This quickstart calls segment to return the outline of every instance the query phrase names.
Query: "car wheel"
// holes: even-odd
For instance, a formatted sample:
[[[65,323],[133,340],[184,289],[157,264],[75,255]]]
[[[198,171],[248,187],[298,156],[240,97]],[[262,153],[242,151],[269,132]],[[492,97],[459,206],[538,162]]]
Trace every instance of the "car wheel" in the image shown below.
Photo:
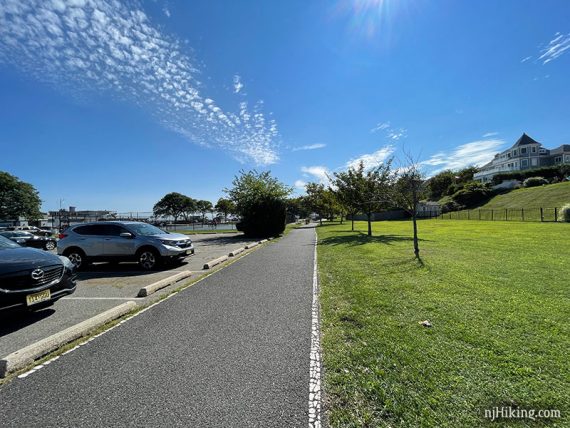
[[[52,250],[56,248],[56,243],[53,241],[47,241],[45,245],[45,250],[51,251]]]
[[[157,251],[152,249],[145,249],[140,251],[138,255],[138,262],[140,267],[144,270],[148,271],[156,269],[158,266],[160,261],[160,257]]]
[[[73,249],[66,251],[63,255],[67,257],[76,267],[78,269],[82,268],[83,267],[87,264],[86,261],[86,256],[84,252],[82,250],[78,249]]]

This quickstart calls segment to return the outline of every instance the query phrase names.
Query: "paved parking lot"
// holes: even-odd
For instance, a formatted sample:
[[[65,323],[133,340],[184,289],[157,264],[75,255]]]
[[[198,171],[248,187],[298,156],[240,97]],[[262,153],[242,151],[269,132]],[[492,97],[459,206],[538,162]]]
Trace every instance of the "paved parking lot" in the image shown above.
[[[256,240],[245,239],[242,234],[205,234],[191,236],[196,250],[195,255],[186,258],[182,264],[168,266],[157,272],[146,272],[139,270],[136,263],[122,263],[117,265],[98,263],[79,273],[77,290],[74,294],[58,301],[54,306],[34,313],[4,314],[0,315],[0,358],[15,351],[85,320],[127,301],[133,301],[144,305],[156,300],[187,281],[209,272],[202,269],[205,263]],[[137,298],[138,289],[186,270],[193,271],[192,277],[165,288],[148,297]]]

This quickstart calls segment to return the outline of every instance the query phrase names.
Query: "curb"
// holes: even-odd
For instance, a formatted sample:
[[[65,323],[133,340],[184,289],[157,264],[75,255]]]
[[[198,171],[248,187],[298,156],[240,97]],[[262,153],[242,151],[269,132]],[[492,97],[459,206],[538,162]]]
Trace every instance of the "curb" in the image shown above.
[[[259,244],[264,244],[262,243],[268,242],[268,239],[264,239],[260,241],[259,240]]]
[[[184,271],[177,274],[171,276],[164,279],[151,284],[140,289],[138,293],[137,297],[146,297],[152,294],[161,289],[171,285],[178,281],[191,276],[192,272],[190,271]]]
[[[229,259],[227,255],[225,255],[213,260],[212,260],[205,264],[204,263],[203,269],[210,269],[214,266],[219,264]]]
[[[246,250],[245,249],[244,247],[241,247],[229,253],[229,257],[234,257],[239,254]]]
[[[135,302],[130,301],[122,304],[66,329],[12,353],[6,356],[0,360],[0,378],[4,378],[8,374],[24,368],[39,358],[74,340],[86,335],[97,328],[111,321],[124,315],[138,306]]]
[[[254,242],[245,246],[245,249],[250,249],[258,245],[260,243],[256,242]]]

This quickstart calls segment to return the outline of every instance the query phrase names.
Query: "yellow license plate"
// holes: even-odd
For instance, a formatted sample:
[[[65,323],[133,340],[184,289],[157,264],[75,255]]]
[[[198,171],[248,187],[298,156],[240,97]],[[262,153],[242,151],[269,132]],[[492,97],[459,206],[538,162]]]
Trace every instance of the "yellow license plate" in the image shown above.
[[[47,301],[51,299],[51,294],[49,289],[33,294],[31,294],[26,296],[26,301],[28,306],[29,306],[42,302]]]

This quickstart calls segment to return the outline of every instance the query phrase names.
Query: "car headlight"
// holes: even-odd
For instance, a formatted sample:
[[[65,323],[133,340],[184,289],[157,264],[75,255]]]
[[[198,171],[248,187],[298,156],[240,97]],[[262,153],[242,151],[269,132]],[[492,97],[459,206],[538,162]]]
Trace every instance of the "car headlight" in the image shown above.
[[[165,245],[173,247],[177,247],[177,246],[175,241],[167,240],[161,240],[161,243]]]

